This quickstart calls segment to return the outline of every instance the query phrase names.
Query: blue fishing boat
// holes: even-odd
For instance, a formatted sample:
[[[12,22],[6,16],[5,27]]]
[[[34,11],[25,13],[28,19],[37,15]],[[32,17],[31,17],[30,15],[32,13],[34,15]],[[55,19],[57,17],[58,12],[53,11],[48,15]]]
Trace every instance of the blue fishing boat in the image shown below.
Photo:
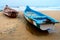
[[[26,6],[26,8],[24,12],[24,16],[27,20],[28,21],[32,24],[36,26],[36,27],[41,29],[42,30],[49,30],[53,28],[55,24],[56,23],[60,23],[58,21],[51,17],[47,15],[40,12],[38,12],[32,9],[28,6]]]

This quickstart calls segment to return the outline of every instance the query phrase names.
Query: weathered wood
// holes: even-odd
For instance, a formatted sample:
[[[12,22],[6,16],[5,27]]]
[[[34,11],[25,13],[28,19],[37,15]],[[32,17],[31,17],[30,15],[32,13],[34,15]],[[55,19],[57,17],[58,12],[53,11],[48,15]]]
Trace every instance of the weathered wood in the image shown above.
[[[3,15],[4,14],[7,16],[12,18],[16,18],[18,14],[18,11],[15,10],[11,8],[10,8],[7,4],[3,11]]]

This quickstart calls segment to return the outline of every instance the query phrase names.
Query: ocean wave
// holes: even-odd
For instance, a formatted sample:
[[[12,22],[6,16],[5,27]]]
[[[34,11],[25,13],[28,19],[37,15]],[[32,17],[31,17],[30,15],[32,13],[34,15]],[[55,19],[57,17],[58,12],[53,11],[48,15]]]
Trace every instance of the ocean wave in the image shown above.
[[[45,7],[43,8],[41,7],[37,8],[39,7],[30,7],[31,9],[36,10],[60,10],[60,7],[47,7],[49,8]],[[21,11],[19,10],[23,11],[27,8],[25,7],[21,7],[17,8],[12,8],[19,11]]]
[[[60,7],[30,7],[31,9],[38,10],[60,10]],[[18,11],[23,11],[27,8],[23,6],[19,7],[10,7]],[[3,10],[4,7],[0,7],[0,10]]]

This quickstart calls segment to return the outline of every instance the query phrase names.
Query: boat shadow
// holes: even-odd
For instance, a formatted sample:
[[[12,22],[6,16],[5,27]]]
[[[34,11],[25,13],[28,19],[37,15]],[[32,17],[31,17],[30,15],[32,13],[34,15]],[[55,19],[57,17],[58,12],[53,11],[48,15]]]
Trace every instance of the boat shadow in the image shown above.
[[[47,36],[49,34],[48,31],[43,31],[40,29],[36,27],[30,23],[25,19],[26,23],[25,22],[26,26],[26,30],[30,32],[32,35],[41,36]]]

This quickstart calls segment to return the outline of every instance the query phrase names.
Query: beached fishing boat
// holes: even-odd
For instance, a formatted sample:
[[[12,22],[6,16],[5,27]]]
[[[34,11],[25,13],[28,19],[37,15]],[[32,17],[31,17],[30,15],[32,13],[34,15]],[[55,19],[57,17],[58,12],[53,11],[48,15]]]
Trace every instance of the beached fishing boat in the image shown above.
[[[36,27],[41,29],[42,30],[48,30],[46,31],[53,29],[55,26],[54,27],[55,23],[60,23],[58,21],[51,17],[47,15],[40,12],[38,12],[32,9],[28,6],[27,6],[24,12],[24,16],[27,20],[28,21],[32,24],[36,26]]]
[[[15,10],[11,8],[7,5],[6,6],[3,11],[3,15],[4,14],[9,17],[14,18],[16,18],[18,14],[19,13]]]

